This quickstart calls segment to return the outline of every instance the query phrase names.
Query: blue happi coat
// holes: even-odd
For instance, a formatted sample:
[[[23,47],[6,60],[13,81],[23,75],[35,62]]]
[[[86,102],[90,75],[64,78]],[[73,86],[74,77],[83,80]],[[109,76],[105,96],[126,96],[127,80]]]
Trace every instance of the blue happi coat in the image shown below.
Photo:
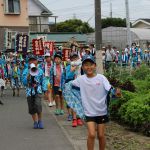
[[[21,71],[19,67],[20,66],[12,66],[10,72],[11,72],[10,76],[11,80],[11,84],[12,88],[19,88],[21,85]],[[15,68],[16,68],[16,69],[15,70]]]
[[[54,78],[56,75],[56,64],[54,63],[50,69],[50,82],[51,86],[54,86]],[[64,69],[62,65],[60,63],[61,69],[61,79],[59,87],[61,91],[63,90],[63,86],[65,82],[64,71]]]
[[[34,80],[36,81],[37,87],[37,94],[34,88],[30,86],[31,81],[31,77],[28,81],[27,78],[27,77],[29,73],[29,68],[26,68],[23,72],[22,76],[23,80],[23,83],[26,88],[26,95],[27,97],[33,95],[40,94],[41,94],[46,91],[47,91],[47,89],[46,80],[45,80],[43,71],[39,68],[38,69],[38,75],[36,75]],[[32,90],[32,94],[31,93]]]
[[[80,89],[76,87],[75,88],[72,84],[72,81],[71,81],[67,83],[66,83],[64,88],[63,91],[63,95],[66,102],[69,107],[72,108],[81,119],[85,119],[84,109],[83,108],[81,98]]]

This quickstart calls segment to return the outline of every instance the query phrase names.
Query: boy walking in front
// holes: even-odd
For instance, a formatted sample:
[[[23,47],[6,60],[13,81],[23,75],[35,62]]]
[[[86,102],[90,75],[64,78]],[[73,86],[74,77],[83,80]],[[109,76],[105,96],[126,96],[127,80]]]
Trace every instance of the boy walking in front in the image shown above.
[[[109,122],[108,121],[107,110],[107,94],[111,87],[110,83],[108,81],[105,76],[96,73],[96,64],[94,58],[91,56],[87,56],[83,58],[82,67],[85,74],[86,75],[81,76],[72,82],[72,85],[80,88],[81,98],[84,111],[86,118],[86,119],[88,130],[87,149],[90,150],[94,150],[94,146],[95,140],[96,135],[98,135],[99,145],[99,150],[104,150],[105,148],[105,123]],[[98,134],[96,134],[96,124],[97,126],[97,130]]]
[[[47,91],[47,87],[46,85],[43,71],[37,66],[38,64],[36,57],[37,56],[31,56],[29,59],[29,68],[26,68],[23,72],[23,83],[26,88],[27,101],[29,110],[29,115],[30,113],[34,122],[33,128],[36,129],[42,129],[44,128],[42,120],[42,106],[41,101],[42,93]]]

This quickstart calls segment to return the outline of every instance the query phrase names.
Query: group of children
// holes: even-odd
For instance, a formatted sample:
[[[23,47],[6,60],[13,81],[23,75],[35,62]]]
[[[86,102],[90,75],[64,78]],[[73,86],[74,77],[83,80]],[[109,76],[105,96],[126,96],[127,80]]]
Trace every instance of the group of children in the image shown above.
[[[109,121],[107,110],[107,95],[111,88],[111,86],[106,78],[102,75],[96,73],[95,53],[94,48],[92,50],[86,49],[82,55],[76,52],[72,52],[70,55],[70,59],[66,64],[62,60],[62,53],[59,51],[52,56],[48,52],[43,56],[44,61],[39,60],[36,55],[29,55],[25,61],[22,68],[16,60],[12,60],[10,68],[11,68],[9,79],[10,79],[13,91],[13,96],[16,96],[15,89],[17,89],[17,96],[19,96],[19,90],[22,84],[26,89],[26,94],[29,113],[32,117],[33,121],[33,129],[43,129],[44,127],[42,119],[42,96],[43,92],[48,102],[48,107],[56,106],[55,115],[63,115],[65,110],[64,105],[66,106],[68,115],[67,120],[72,122],[72,127],[75,127],[83,125],[83,118],[87,122],[88,132],[87,146],[88,150],[94,150],[94,142],[97,134],[99,140],[99,150],[105,150],[105,123]],[[97,127],[98,134],[95,132]]]
[[[109,63],[113,62],[117,65],[115,66],[123,66],[121,67],[131,66],[133,68],[139,67],[142,63],[144,63],[149,66],[150,64],[150,50],[145,50],[143,51],[141,47],[138,45],[133,44],[131,48],[130,49],[128,45],[124,50],[119,51],[116,47],[114,47],[112,48],[109,44],[107,48],[103,47],[103,63],[104,69],[106,69],[107,71]]]
[[[108,112],[108,104],[107,99],[111,86],[109,82],[105,76],[96,73],[95,50],[93,45],[91,45],[91,49],[87,49],[83,51],[77,52],[73,51],[70,55],[69,59],[66,63],[62,61],[63,55],[61,51],[56,51],[52,57],[48,51],[40,60],[36,55],[30,54],[23,60],[19,61],[16,58],[12,57],[4,64],[1,56],[0,65],[0,76],[1,96],[3,96],[3,92],[5,87],[5,79],[11,81],[11,86],[13,93],[14,97],[16,94],[15,88],[17,91],[17,96],[19,96],[19,90],[22,85],[26,88],[26,94],[29,113],[32,117],[33,121],[33,129],[43,129],[44,127],[42,119],[42,94],[44,93],[45,97],[48,101],[48,106],[51,107],[56,106],[55,115],[64,115],[65,111],[65,105],[67,110],[68,115],[67,120],[72,122],[72,127],[82,126],[83,122],[82,119],[86,121],[88,130],[87,147],[88,150],[94,150],[94,143],[96,136],[98,136],[99,144],[99,150],[105,150],[105,124],[109,121]],[[141,49],[134,47],[131,49],[125,49],[120,58],[119,52],[114,50],[109,46],[105,54],[105,62],[109,63],[110,62],[114,61],[118,64],[120,59],[124,62],[123,60],[130,60],[129,58],[134,56],[139,55],[145,59],[150,55],[146,52],[143,54]],[[1,102],[0,100],[0,104],[4,104]],[[132,52],[132,54],[128,52]]]
[[[102,75],[96,73],[96,65],[94,55],[93,56],[89,53],[85,53],[82,57],[76,52],[72,52],[70,55],[70,60],[65,63],[62,60],[62,54],[60,51],[51,56],[49,52],[44,55],[44,61],[40,61],[36,56],[32,55],[28,57],[28,65],[25,66],[22,72],[21,77],[23,85],[26,89],[26,94],[29,113],[32,117],[33,121],[33,129],[43,129],[44,127],[42,119],[42,94],[44,93],[45,97],[48,101],[48,106],[51,107],[55,106],[55,115],[64,115],[66,105],[68,115],[67,120],[72,122],[72,127],[75,127],[83,125],[83,119],[85,119],[87,123],[88,129],[88,137],[87,144],[88,150],[94,150],[94,142],[96,135],[96,124],[97,126],[100,149],[103,150],[105,149],[105,135],[104,137],[105,129],[105,123],[108,122],[107,107],[107,94],[111,87],[107,79]]]

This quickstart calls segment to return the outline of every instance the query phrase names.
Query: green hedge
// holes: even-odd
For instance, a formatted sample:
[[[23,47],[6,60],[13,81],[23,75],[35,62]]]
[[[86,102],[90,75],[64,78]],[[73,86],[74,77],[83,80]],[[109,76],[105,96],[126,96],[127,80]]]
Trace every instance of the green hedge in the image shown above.
[[[122,98],[116,99],[112,99],[112,100],[110,104],[110,114],[111,118],[116,120],[119,122],[124,123],[133,129],[137,129],[133,131],[143,131],[148,136],[150,136],[150,69],[146,66],[140,66],[142,67],[136,69],[131,72],[132,76],[125,71],[124,74],[121,75],[114,72],[111,74],[111,78],[109,75],[108,77],[113,84],[117,87],[121,87],[122,91]],[[113,70],[117,72],[118,70],[116,71],[115,69]],[[115,74],[114,76],[112,75]]]

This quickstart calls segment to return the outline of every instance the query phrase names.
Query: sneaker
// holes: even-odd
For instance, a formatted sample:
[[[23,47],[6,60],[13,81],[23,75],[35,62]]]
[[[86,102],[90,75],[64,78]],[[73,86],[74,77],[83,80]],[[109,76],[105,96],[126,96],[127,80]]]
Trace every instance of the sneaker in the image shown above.
[[[51,102],[47,105],[50,107],[54,106],[53,105]]]
[[[55,101],[53,101],[52,104],[54,107],[56,105]]]
[[[1,101],[0,100],[0,105],[4,105],[5,104]]]
[[[43,122],[42,121],[38,121],[38,128],[40,129],[44,129]]]
[[[56,114],[54,115],[59,115],[60,114],[59,109],[56,109],[54,113]]]
[[[59,114],[62,115],[64,115],[64,110],[59,110]]]
[[[35,121],[33,127],[34,129],[38,129],[38,122]]]
[[[15,96],[15,92],[13,92],[13,98]]]
[[[72,121],[72,115],[68,115],[67,119],[68,121]]]
[[[72,127],[77,127],[77,119],[74,119],[72,122]]]
[[[83,124],[82,120],[81,119],[77,119],[77,125],[82,126]]]

